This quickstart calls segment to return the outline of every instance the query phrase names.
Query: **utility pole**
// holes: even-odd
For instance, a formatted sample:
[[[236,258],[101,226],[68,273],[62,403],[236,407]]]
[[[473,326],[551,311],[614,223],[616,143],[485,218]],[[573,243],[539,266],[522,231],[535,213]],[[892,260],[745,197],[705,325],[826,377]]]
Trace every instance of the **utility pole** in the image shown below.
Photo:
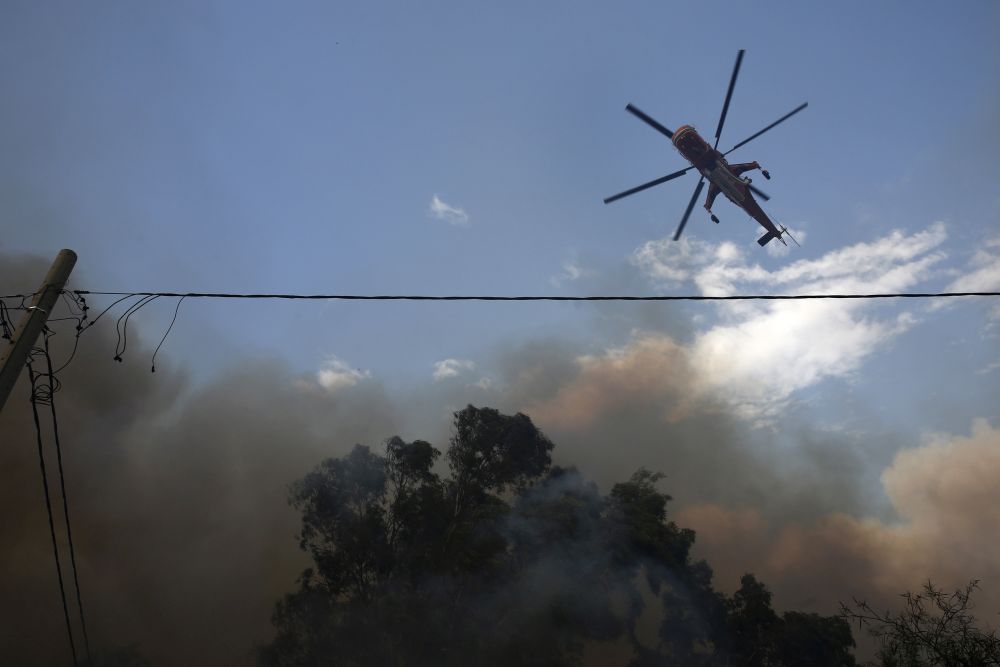
[[[1,411],[39,335],[43,330],[50,314],[77,260],[76,253],[68,249],[62,249],[58,254],[36,295],[15,329],[12,341],[0,351],[0,411]]]

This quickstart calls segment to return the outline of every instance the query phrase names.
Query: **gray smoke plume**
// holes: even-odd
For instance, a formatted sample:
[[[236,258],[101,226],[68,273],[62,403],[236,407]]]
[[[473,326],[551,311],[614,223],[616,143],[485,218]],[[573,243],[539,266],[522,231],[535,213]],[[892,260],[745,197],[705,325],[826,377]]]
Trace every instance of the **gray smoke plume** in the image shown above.
[[[253,647],[270,639],[273,602],[292,588],[307,560],[295,543],[299,517],[286,504],[287,486],[325,458],[347,453],[356,442],[376,447],[390,435],[425,438],[442,449],[449,435],[450,411],[471,403],[527,413],[556,444],[555,463],[576,467],[605,491],[641,466],[667,474],[660,486],[674,497],[671,519],[700,533],[695,552],[716,567],[719,588],[731,591],[744,571],[755,571],[776,592],[776,605],[829,613],[852,595],[884,600],[930,576],[946,587],[963,577],[984,579],[983,610],[989,610],[1000,583],[995,546],[984,542],[996,508],[995,488],[972,473],[995,470],[996,431],[982,425],[974,436],[927,444],[887,469],[898,442],[889,440],[863,449],[843,436],[809,430],[807,416],[785,423],[781,444],[769,429],[752,429],[723,404],[689,393],[694,373],[681,345],[661,331],[638,337],[614,355],[558,338],[510,343],[485,363],[494,383],[441,382],[390,395],[371,377],[332,392],[276,360],[248,359],[195,385],[187,375],[180,355],[160,354],[155,375],[149,372],[150,341],[132,341],[123,363],[113,363],[113,318],[84,333],[77,357],[61,374],[63,388],[56,396],[81,585],[92,645],[98,648],[134,644],[156,664],[250,664]],[[42,496],[26,378],[22,377],[0,421],[0,664],[67,665],[68,654]],[[47,263],[35,258],[4,256],[0,265],[2,293],[33,290]],[[72,330],[56,326],[55,359],[65,359],[72,342]],[[613,308],[597,315],[610,332],[620,318]],[[949,469],[962,472],[968,484],[946,484]],[[878,476],[884,469],[888,502],[879,497]],[[928,487],[941,499],[928,507]],[[935,487],[934,470],[942,471],[945,481]]]
[[[230,664],[248,660],[254,643],[268,639],[272,604],[293,582],[304,561],[296,546],[297,516],[286,505],[286,486],[322,458],[347,452],[355,442],[378,442],[397,427],[396,415],[378,386],[372,383],[342,396],[305,388],[278,362],[254,361],[228,371],[197,389],[165,359],[152,375],[147,364],[152,349],[141,344],[119,365],[110,360],[116,335],[102,322],[84,334],[78,356],[60,376],[63,387],[56,398],[79,573],[92,644],[105,647],[134,644],[157,664]],[[5,664],[68,664],[68,654],[45,513],[25,372],[0,418],[0,503],[6,508],[0,531],[0,660]],[[30,291],[23,277],[44,275],[44,261],[4,258],[0,284]],[[53,353],[57,363],[68,354],[72,332],[54,324]],[[57,492],[52,450],[47,448],[50,492]],[[62,551],[64,571],[68,571],[68,555]]]

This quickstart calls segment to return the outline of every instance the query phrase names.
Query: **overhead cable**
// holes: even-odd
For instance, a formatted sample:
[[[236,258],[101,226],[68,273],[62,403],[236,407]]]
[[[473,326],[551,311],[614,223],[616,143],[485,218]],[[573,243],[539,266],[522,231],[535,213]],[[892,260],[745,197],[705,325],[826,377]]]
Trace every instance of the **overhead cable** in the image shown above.
[[[116,296],[125,297],[171,297],[225,299],[339,300],[352,301],[699,301],[857,299],[916,298],[981,297],[1000,297],[1000,292],[994,291],[895,293],[845,294],[797,294],[779,295],[765,294],[743,295],[654,295],[648,296],[614,295],[567,296],[545,295],[502,296],[496,295],[387,295],[244,293],[176,292],[125,292],[74,290],[77,295]]]
[[[31,383],[31,406],[35,429],[38,454],[48,520],[59,589],[64,615],[65,623],[74,665],[78,664],[78,656],[69,613],[62,569],[58,547],[44,454],[40,420],[37,406],[49,401],[55,388],[52,384],[46,384],[37,382],[46,374],[34,371],[31,358],[38,350],[33,350],[28,359],[27,366]]]

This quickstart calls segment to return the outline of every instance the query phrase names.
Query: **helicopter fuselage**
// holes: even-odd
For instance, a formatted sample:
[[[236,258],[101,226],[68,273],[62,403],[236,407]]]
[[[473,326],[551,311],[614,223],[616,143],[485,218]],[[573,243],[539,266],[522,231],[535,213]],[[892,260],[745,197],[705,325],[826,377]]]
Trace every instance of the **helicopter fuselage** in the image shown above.
[[[684,158],[696,168],[704,178],[714,185],[732,202],[744,210],[771,234],[780,238],[780,232],[755,200],[746,182],[732,171],[723,154],[715,149],[699,135],[695,128],[689,125],[682,125],[674,131],[671,141]]]

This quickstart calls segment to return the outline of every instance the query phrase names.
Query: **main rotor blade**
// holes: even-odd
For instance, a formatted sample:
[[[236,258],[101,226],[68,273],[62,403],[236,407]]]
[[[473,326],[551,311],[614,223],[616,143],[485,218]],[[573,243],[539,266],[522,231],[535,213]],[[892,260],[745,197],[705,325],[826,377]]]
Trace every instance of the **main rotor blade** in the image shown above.
[[[672,138],[673,132],[645,113],[630,103],[626,106],[626,110],[645,122],[669,138]]]
[[[684,174],[694,167],[689,167],[654,180],[609,197],[603,200],[606,205],[620,199],[676,178]]]
[[[673,238],[674,241],[680,240],[679,239],[688,219],[704,185],[704,178],[700,178],[699,181],[678,228]]]
[[[765,201],[767,201],[771,198],[765,193],[751,184],[748,184],[749,189],[755,194]]]
[[[747,143],[763,134],[802,110],[808,106],[808,101],[771,124],[736,145],[723,155],[727,155]]]
[[[717,148],[722,130],[727,114],[737,77],[745,51],[744,49],[740,49],[735,63],[725,100],[719,122],[715,135],[715,148]]]

